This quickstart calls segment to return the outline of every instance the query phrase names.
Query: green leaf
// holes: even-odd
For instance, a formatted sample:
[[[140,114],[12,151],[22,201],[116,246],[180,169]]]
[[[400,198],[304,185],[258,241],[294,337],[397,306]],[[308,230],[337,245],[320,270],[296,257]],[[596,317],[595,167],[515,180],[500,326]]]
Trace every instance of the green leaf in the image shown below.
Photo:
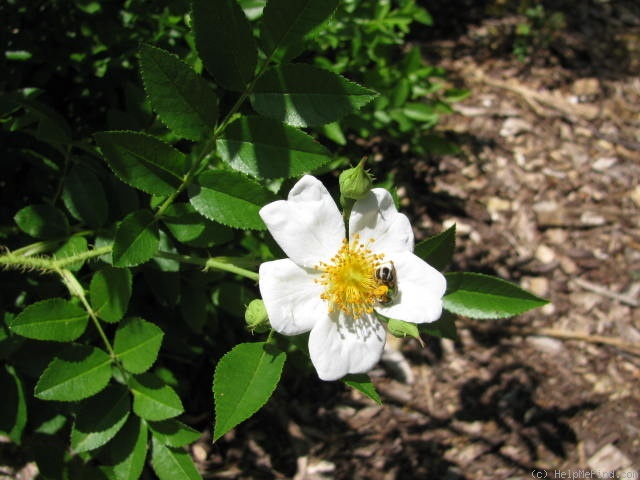
[[[446,230],[424,240],[415,246],[414,253],[422,259],[438,270],[442,271],[451,261],[455,247],[455,238],[456,228],[455,224]]]
[[[455,324],[455,315],[445,310],[437,321],[430,323],[419,324],[420,332],[432,336],[440,338],[447,338],[453,340],[457,340],[458,336]]]
[[[67,259],[88,251],[88,243],[85,237],[81,236],[71,236],[52,256],[57,260]],[[76,261],[70,264],[66,264],[65,268],[72,271],[77,271],[81,269],[84,263],[84,259],[79,261]]]
[[[185,412],[179,397],[172,387],[166,384],[155,375],[149,373],[145,373],[129,378],[128,383],[134,396],[133,407],[134,412],[140,417],[150,421],[157,421],[164,420],[175,417]]]
[[[160,480],[195,480],[202,479],[194,464],[192,459],[184,449],[165,446],[155,438],[152,439],[152,453],[151,464],[156,474]]]
[[[189,187],[190,202],[197,211],[208,219],[236,228],[264,230],[265,226],[258,213],[261,207],[275,199],[273,194],[254,181],[239,173],[221,170],[211,170],[205,172],[198,177],[196,182]]]
[[[127,267],[139,265],[149,260],[157,251],[159,244],[159,236],[158,231],[153,214],[147,210],[138,210],[127,215],[120,224],[117,229],[114,241],[112,254],[113,260],[113,265],[117,267]]]
[[[250,25],[241,8],[235,0],[193,0],[192,6],[193,26],[195,37],[196,48],[205,67],[214,78],[216,83],[227,89],[235,91],[242,91],[253,78],[257,60],[257,47]]]
[[[389,319],[387,327],[388,327],[388,332],[395,336],[401,338],[408,336],[415,338],[422,342],[419,334],[419,330],[417,324],[395,319]]]
[[[130,397],[127,389],[120,385],[110,385],[92,398],[85,400],[77,412],[71,434],[71,447],[77,453],[95,449],[109,442],[119,431],[125,423],[129,415],[131,406]]]
[[[349,113],[354,112],[372,100],[377,94],[334,73],[307,64],[290,64],[269,70],[257,81],[251,97],[252,104],[256,111],[263,115],[297,127],[317,126],[332,122]]]
[[[261,42],[264,53],[274,59],[292,58],[301,50],[300,45],[303,38],[326,20],[337,7],[339,0],[269,0],[264,10],[261,31]]]
[[[297,176],[322,166],[331,161],[330,153],[310,136],[297,129],[273,120],[262,117],[252,116],[239,118],[228,126],[223,135],[217,142],[218,152],[222,159],[234,169],[259,178],[285,178]]]
[[[198,140],[212,133],[218,114],[217,99],[209,84],[190,67],[174,55],[164,50],[148,45],[142,45],[140,52],[141,75],[152,106],[162,121],[178,135],[193,140]]]
[[[531,309],[545,305],[549,302],[524,290],[512,283],[499,278],[482,274],[465,272],[445,273],[447,281],[447,293],[443,299],[445,309],[456,314],[478,319],[487,319],[504,318],[516,315]]]
[[[144,468],[147,451],[147,441],[148,433],[146,423],[136,416],[130,415],[126,423],[106,448],[108,463],[100,467],[103,472],[111,479],[120,480],[138,480]]]
[[[194,442],[200,438],[200,433],[192,428],[177,420],[173,419],[169,419],[161,422],[149,422],[149,426],[152,432],[153,437],[159,442],[165,445],[173,447],[180,447],[185,446]]]
[[[107,219],[108,211],[108,204],[104,189],[96,174],[91,170],[82,164],[75,164],[65,177],[64,187],[62,198],[66,207],[74,218],[93,228],[98,228],[104,225]]]
[[[286,358],[286,354],[263,342],[239,344],[221,358],[215,370],[213,385],[215,404],[215,425],[213,438],[214,442],[231,429],[251,416],[261,408],[271,396],[279,381],[284,363]]]
[[[122,323],[116,332],[114,343],[114,351],[126,370],[133,373],[142,373],[148,370],[152,366],[156,359],[161,345],[164,332],[157,326],[140,318],[135,317],[128,319]]]
[[[16,444],[20,445],[23,431],[27,421],[27,405],[25,399],[24,390],[21,379],[16,373],[13,367],[9,365],[0,366],[0,390],[2,393],[2,407],[0,410],[0,433],[7,436]]]
[[[190,204],[184,203],[174,203],[165,210],[162,220],[164,224],[175,238],[180,242],[199,247],[208,247],[228,242],[233,238],[233,231],[227,227],[218,223],[210,221],[197,212]]]
[[[439,117],[434,108],[424,103],[418,102],[412,102],[406,104],[402,110],[403,114],[408,118],[415,121],[430,124],[434,124],[438,122]]]
[[[127,310],[132,293],[132,276],[129,269],[119,269],[108,267],[95,273],[92,277],[89,290],[90,296],[90,300],[92,308],[99,318],[109,323],[115,323],[122,319]]]
[[[379,405],[383,404],[379,395],[371,381],[368,375],[364,374],[349,374],[342,378],[343,383],[359,391],[371,399]]]
[[[93,347],[82,345],[70,345],[61,355],[53,360],[41,376],[35,388],[35,397],[44,400],[69,401],[77,401],[94,395],[106,387],[111,376],[111,360],[108,354],[101,350]]]
[[[45,239],[49,238],[64,237],[68,235],[69,229],[69,224],[67,218],[62,211],[50,204],[37,204],[24,207],[15,214],[14,219],[19,228],[24,232],[32,237]]]
[[[88,320],[88,313],[82,308],[62,298],[52,298],[34,303],[26,307],[11,323],[10,327],[13,332],[19,335],[36,340],[49,340],[63,342],[75,340],[85,331]]]
[[[124,182],[147,193],[157,195],[171,195],[181,184],[187,169],[186,157],[182,153],[171,146],[153,137],[142,133],[129,131],[110,131],[97,133],[94,136],[109,166],[117,176]]]

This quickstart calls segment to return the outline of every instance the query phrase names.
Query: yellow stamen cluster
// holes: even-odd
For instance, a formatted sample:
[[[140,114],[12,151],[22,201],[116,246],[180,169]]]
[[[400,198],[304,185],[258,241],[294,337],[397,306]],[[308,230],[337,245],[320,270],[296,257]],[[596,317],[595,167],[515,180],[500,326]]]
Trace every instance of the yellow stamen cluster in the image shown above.
[[[320,297],[328,302],[330,313],[338,309],[355,319],[366,313],[372,313],[374,305],[388,292],[388,287],[379,283],[375,277],[376,268],[381,264],[384,255],[373,253],[369,246],[373,242],[373,238],[366,244],[360,242],[360,237],[356,234],[351,244],[344,238],[342,245],[336,254],[328,263],[322,261],[314,268],[322,274],[316,281],[326,287]]]

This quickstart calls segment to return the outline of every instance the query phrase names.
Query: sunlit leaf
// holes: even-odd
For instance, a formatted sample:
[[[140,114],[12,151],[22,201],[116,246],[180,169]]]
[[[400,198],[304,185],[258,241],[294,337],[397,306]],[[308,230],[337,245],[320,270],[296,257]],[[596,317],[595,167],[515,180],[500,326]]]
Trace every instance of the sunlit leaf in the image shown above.
[[[133,405],[133,409],[136,414],[145,420],[156,421],[164,420],[175,417],[183,413],[184,409],[181,401],[174,389],[165,383],[156,376],[149,373],[134,376],[129,379],[128,383],[134,397]]]
[[[286,358],[286,354],[263,342],[239,344],[221,358],[214,373],[213,389],[215,402],[215,425],[213,438],[214,442],[231,429],[248,418],[261,408],[271,396],[279,381],[283,366]]]
[[[64,342],[75,340],[85,331],[89,317],[86,310],[62,298],[51,298],[28,305],[11,323],[10,328],[16,334],[29,338],[39,340],[50,340]]]
[[[212,133],[217,117],[217,99],[213,91],[207,82],[176,56],[164,50],[148,45],[141,45],[140,54],[141,72],[145,87],[152,105],[162,121],[178,135],[193,140],[198,140]]]
[[[444,308],[452,313],[478,319],[490,319],[510,317],[544,305],[549,302],[524,290],[512,283],[499,278],[477,273],[461,272],[445,274],[447,281],[447,293],[444,298]]]
[[[219,153],[223,160],[236,170],[260,178],[284,178],[296,176],[309,172],[331,161],[330,153],[310,136],[295,128],[267,118],[254,116],[252,117],[241,117],[229,125],[217,143]]]
[[[111,376],[111,359],[107,353],[99,349],[84,345],[72,345],[51,362],[40,378],[35,388],[35,397],[45,400],[70,401],[77,401],[92,396],[106,387]]]
[[[143,373],[151,367],[156,359],[161,345],[164,332],[157,326],[140,318],[135,317],[128,319],[120,325],[115,335],[114,346],[114,351],[124,368],[128,371],[134,373]]]
[[[189,189],[190,202],[197,211],[204,216],[219,223],[236,228],[261,230],[267,228],[257,213],[264,205],[274,200],[274,195],[259,184],[240,173],[222,170],[209,170],[200,175],[197,180]]]
[[[377,94],[334,73],[307,64],[288,64],[267,71],[256,83],[251,99],[254,108],[263,115],[291,125],[301,127],[321,125],[332,122],[349,113],[354,112],[372,100]]]
[[[349,374],[342,378],[342,381],[347,385],[359,391],[371,399],[379,405],[381,405],[382,401],[379,395],[371,381],[368,375],[364,374]]]
[[[154,437],[152,441],[152,451],[151,464],[156,474],[160,480],[197,480],[202,478],[195,466],[191,457],[184,449],[166,446]]]

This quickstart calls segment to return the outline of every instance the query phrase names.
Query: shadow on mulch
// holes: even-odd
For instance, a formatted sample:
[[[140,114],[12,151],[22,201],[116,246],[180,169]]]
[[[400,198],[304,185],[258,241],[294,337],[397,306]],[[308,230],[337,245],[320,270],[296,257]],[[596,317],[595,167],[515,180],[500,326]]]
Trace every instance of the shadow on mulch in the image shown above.
[[[493,58],[503,58],[513,55],[517,26],[527,21],[524,11],[533,4],[543,6],[546,18],[555,13],[563,14],[564,24],[562,29],[555,30],[542,20],[542,28],[551,28],[550,32],[540,33],[533,29],[533,43],[536,34],[552,36],[541,50],[535,44],[527,63],[557,63],[567,69],[575,71],[578,76],[594,76],[611,79],[633,75],[638,65],[637,53],[638,45],[633,39],[633,31],[640,29],[640,4],[632,0],[623,0],[614,2],[559,0],[547,0],[539,2],[531,2],[524,0],[509,0],[502,2],[491,0],[453,0],[448,2],[421,2],[434,18],[434,25],[428,28],[416,29],[411,37],[412,41],[425,42],[447,40],[457,42],[452,52],[455,57],[468,55],[471,50],[479,62]],[[468,36],[471,29],[482,24],[488,26],[483,35],[474,35],[471,41],[459,41],[463,37]],[[434,52],[424,52],[428,55],[439,55]]]

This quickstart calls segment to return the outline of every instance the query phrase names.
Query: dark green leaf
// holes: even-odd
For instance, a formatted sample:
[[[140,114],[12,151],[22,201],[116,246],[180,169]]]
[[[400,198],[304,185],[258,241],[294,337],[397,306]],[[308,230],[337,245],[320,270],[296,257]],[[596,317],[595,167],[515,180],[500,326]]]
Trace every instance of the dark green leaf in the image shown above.
[[[64,342],[75,340],[85,331],[88,320],[88,313],[82,308],[62,298],[52,298],[34,303],[28,306],[11,322],[10,329],[17,334],[29,338],[39,340],[48,340]]]
[[[134,396],[133,407],[134,412],[140,417],[150,421],[157,421],[164,420],[175,417],[183,413],[184,409],[180,399],[172,387],[166,384],[156,376],[149,373],[146,373],[129,378],[128,384]]]
[[[7,436],[15,443],[21,445],[22,434],[27,421],[27,405],[25,400],[24,389],[20,378],[16,373],[13,366],[5,365],[0,368],[0,392],[2,392],[2,407],[0,410],[0,433]]]
[[[162,195],[170,195],[179,187],[187,170],[186,158],[182,153],[171,146],[153,137],[139,132],[123,131],[98,132],[94,136],[104,155],[106,161],[115,174],[124,182],[149,194]]]
[[[100,468],[110,479],[121,480],[138,480],[144,468],[147,450],[147,439],[148,435],[146,423],[136,416],[130,415],[126,423],[107,447],[106,451],[108,458],[108,463]]]
[[[218,152],[222,158],[226,162],[233,168],[244,173],[261,178],[283,178],[298,176],[304,173],[309,172],[328,163],[331,159],[330,153],[310,136],[297,129],[273,120],[262,117],[253,116],[239,118],[228,126],[223,135],[217,142]]]
[[[207,219],[197,212],[190,204],[182,203],[174,203],[165,210],[162,220],[165,225],[177,241],[198,247],[207,247],[228,242],[233,236],[232,230],[225,226]]]
[[[239,344],[221,358],[214,373],[213,389],[215,402],[215,425],[213,438],[214,442],[231,429],[251,416],[261,408],[271,396],[279,381],[284,363],[286,358],[286,354],[263,342]]]
[[[67,218],[62,211],[50,204],[39,204],[37,205],[31,205],[23,208],[16,213],[14,217],[15,222],[22,231],[35,238],[50,238],[63,237],[69,234],[69,224]]]
[[[424,240],[415,246],[414,253],[435,268],[441,271],[450,263],[455,249],[455,239],[456,227],[455,224],[446,230]]]
[[[265,226],[258,214],[261,207],[275,199],[273,194],[254,181],[239,173],[221,170],[203,172],[189,189],[190,202],[197,211],[204,216],[219,223],[236,228],[263,230]]]
[[[120,325],[115,335],[114,346],[114,350],[117,356],[126,370],[133,373],[142,373],[149,369],[156,360],[162,341],[164,334],[162,330],[157,326],[140,318],[135,317],[128,319]]]
[[[377,94],[334,73],[307,64],[290,64],[267,71],[256,83],[251,99],[253,106],[260,114],[294,126],[303,127],[321,125],[335,121],[348,113],[354,112],[372,100]]]
[[[339,0],[269,0],[264,10],[261,31],[261,41],[263,50],[267,56],[271,56],[275,59],[291,58],[300,51],[300,45],[304,37],[325,21],[337,7]]]
[[[149,260],[157,251],[159,244],[159,236],[158,231],[153,214],[147,210],[139,210],[128,215],[120,224],[116,232],[112,253],[113,261],[113,265],[117,267],[127,267],[139,265]]]
[[[169,419],[161,422],[149,422],[149,426],[155,439],[161,443],[173,447],[181,447],[195,442],[200,436],[199,432],[177,420],[173,419]]]
[[[184,449],[165,446],[154,437],[152,441],[152,453],[151,464],[156,474],[160,480],[195,480],[202,479],[195,466],[192,459]]]
[[[77,453],[95,449],[107,443],[115,436],[125,423],[129,415],[131,406],[130,397],[127,389],[120,385],[111,385],[93,397],[85,400],[77,412],[71,434],[71,447]]]
[[[207,82],[176,56],[164,50],[148,45],[142,45],[140,52],[141,74],[148,95],[152,105],[162,121],[178,135],[193,140],[198,140],[212,133],[217,117],[217,99],[213,91]]]
[[[93,171],[81,164],[76,164],[66,175],[62,197],[66,207],[74,218],[93,228],[99,228],[107,221],[108,205],[104,189],[100,181]]]
[[[95,313],[103,320],[110,323],[115,323],[122,319],[127,310],[132,292],[132,276],[130,270],[125,268],[119,269],[108,267],[95,273],[92,278],[89,289],[91,305]]]
[[[93,347],[82,345],[71,345],[61,355],[53,360],[41,376],[35,388],[35,396],[40,399],[62,401],[77,401],[94,395],[106,387],[111,376],[111,360],[108,354],[101,350]]]
[[[437,321],[430,323],[419,324],[419,331],[428,335],[440,338],[447,338],[453,340],[457,340],[457,330],[455,324],[455,316],[449,312],[445,310]]]
[[[359,391],[371,399],[379,405],[383,404],[379,395],[371,381],[368,375],[364,374],[349,374],[342,378],[342,381],[347,385]]]
[[[499,278],[477,273],[461,272],[444,274],[447,280],[447,293],[444,297],[444,308],[452,313],[478,319],[487,319],[504,318],[516,315],[531,309],[545,305],[548,301],[540,298],[524,290],[512,283]]]
[[[248,21],[236,0],[192,0],[193,29],[195,34],[196,48],[206,68],[220,86],[230,90],[242,91],[253,77],[257,61],[257,47]]]

